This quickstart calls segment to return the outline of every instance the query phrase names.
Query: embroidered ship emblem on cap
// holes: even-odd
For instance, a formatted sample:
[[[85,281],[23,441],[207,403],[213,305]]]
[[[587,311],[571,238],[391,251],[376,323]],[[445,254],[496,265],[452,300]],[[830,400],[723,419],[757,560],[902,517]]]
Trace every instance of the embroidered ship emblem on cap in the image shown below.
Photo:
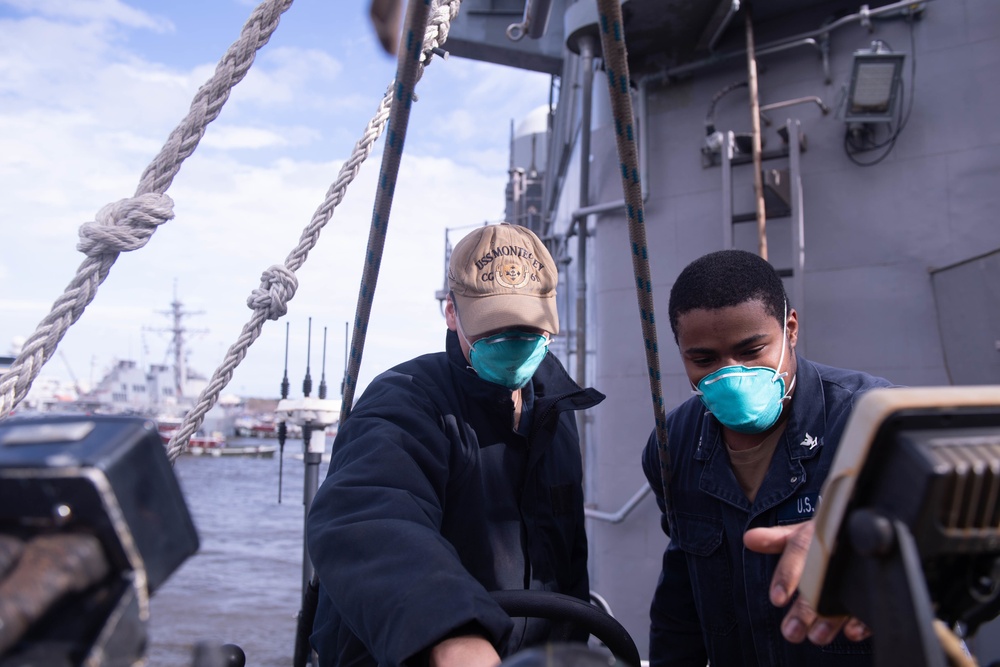
[[[496,282],[505,287],[517,289],[526,285],[530,278],[527,265],[522,263],[513,262],[506,258],[505,260],[497,263],[494,273]]]

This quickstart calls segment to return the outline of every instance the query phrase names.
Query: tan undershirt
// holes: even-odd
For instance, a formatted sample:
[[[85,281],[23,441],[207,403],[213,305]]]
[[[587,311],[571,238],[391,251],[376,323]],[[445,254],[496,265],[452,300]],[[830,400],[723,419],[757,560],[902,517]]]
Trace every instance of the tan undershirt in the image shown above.
[[[729,457],[731,467],[738,482],[748,499],[752,504],[765,477],[778,442],[784,432],[786,423],[782,423],[774,432],[769,435],[759,444],[749,449],[734,451],[727,443],[726,447]]]

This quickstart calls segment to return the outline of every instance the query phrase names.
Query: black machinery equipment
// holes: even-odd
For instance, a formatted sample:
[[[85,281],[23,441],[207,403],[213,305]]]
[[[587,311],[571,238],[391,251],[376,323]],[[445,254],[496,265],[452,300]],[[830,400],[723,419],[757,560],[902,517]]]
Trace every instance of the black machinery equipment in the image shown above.
[[[946,657],[939,635],[971,637],[981,625],[1000,614],[1000,386],[876,389],[863,396],[855,407],[826,482],[800,591],[822,615],[855,615],[872,628],[876,666],[944,666]]]
[[[106,667],[133,665],[146,654],[150,596],[199,546],[197,533],[153,421],[134,417],[69,415],[9,419],[0,423],[0,667],[99,665]]]

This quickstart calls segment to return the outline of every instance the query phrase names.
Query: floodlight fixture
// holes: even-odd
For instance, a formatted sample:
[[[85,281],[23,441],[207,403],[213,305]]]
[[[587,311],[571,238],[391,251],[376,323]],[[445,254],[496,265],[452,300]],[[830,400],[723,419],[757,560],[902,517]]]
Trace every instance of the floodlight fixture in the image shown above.
[[[888,123],[894,120],[901,89],[901,75],[905,54],[892,52],[884,42],[875,41],[869,49],[856,51],[853,56],[851,79],[847,91],[844,108],[844,121],[850,123]]]

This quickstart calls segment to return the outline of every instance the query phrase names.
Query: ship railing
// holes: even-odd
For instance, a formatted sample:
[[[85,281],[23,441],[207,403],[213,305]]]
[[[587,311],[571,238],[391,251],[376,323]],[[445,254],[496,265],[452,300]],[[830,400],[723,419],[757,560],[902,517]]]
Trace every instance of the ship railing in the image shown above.
[[[644,497],[651,491],[651,487],[645,482],[622,507],[617,511],[613,513],[602,511],[592,508],[585,508],[585,516],[591,518],[616,524],[622,522],[635,508]]]

